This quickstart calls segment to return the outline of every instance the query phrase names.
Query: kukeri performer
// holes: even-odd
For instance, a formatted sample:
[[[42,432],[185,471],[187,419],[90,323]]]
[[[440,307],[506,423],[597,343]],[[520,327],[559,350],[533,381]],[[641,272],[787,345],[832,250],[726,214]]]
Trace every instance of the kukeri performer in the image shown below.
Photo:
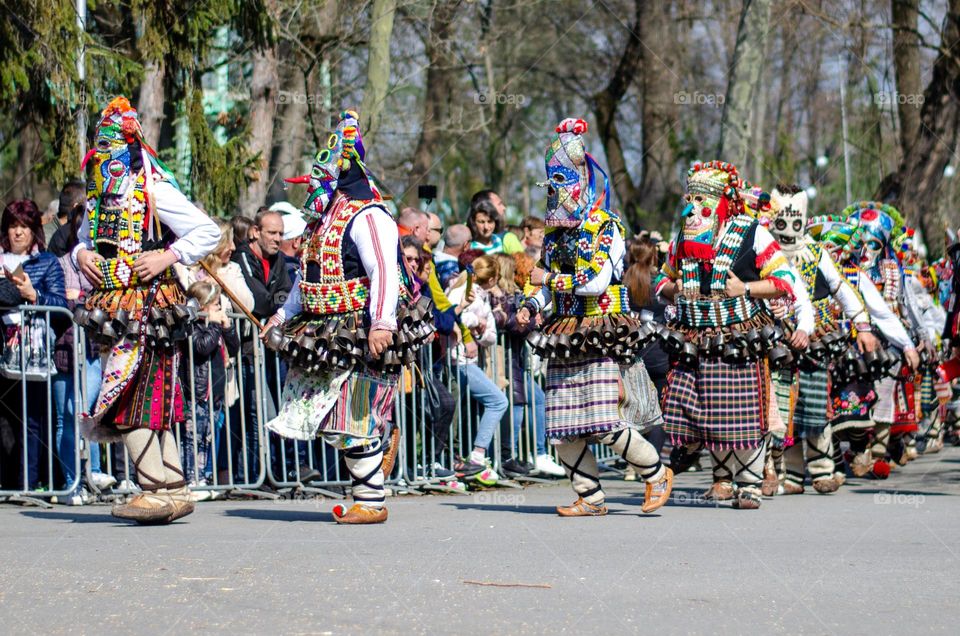
[[[267,346],[280,351],[290,365],[278,415],[266,427],[287,438],[308,441],[319,437],[342,452],[352,479],[353,507],[335,506],[333,519],[340,524],[384,523],[388,515],[384,502],[384,454],[381,439],[394,407],[394,396],[401,365],[412,363],[419,348],[434,333],[429,299],[420,297],[402,257],[397,225],[384,207],[381,191],[363,161],[365,153],[356,111],[341,112],[339,124],[316,156],[311,174],[288,181],[310,184],[303,212],[309,223],[299,271],[290,296],[262,330]]]
[[[853,476],[886,478],[891,470],[884,454],[892,426],[896,420],[905,429],[916,430],[916,416],[912,386],[912,372],[919,365],[919,355],[900,316],[901,276],[890,247],[891,237],[899,233],[902,222],[895,208],[876,202],[861,202],[849,207],[838,215],[828,215],[812,218],[808,224],[809,233],[830,252],[844,277],[861,296],[870,316],[871,324],[862,326],[882,336],[886,345],[902,352],[905,364],[899,365],[900,378],[889,377],[890,365],[886,364],[878,380],[848,378],[840,383],[835,379],[831,394],[831,413],[834,442],[835,478],[842,479],[844,472],[839,450],[840,437],[848,439],[853,457],[850,466]],[[859,334],[858,324],[841,322],[841,330]],[[874,428],[874,448],[868,447],[868,430]],[[886,354],[896,362],[901,356]]]
[[[221,233],[215,223],[184,196],[172,175],[143,138],[137,113],[125,97],[117,97],[104,108],[94,136],[94,146],[83,161],[87,174],[87,213],[78,231],[79,243],[71,255],[94,289],[74,318],[104,350],[103,381],[93,411],[81,417],[81,431],[88,440],[112,442],[122,440],[133,462],[142,493],[113,508],[112,515],[144,524],[167,524],[194,511],[181,465],[181,456],[173,426],[185,421],[182,392],[178,372],[182,347],[197,316],[197,304],[188,302],[172,268],[176,262],[191,266],[214,249]]]
[[[656,285],[657,293],[674,307],[665,346],[674,355],[664,399],[663,413],[666,431],[675,445],[706,446],[713,460],[714,484],[706,494],[708,498],[731,499],[735,508],[754,509],[760,506],[771,379],[766,355],[788,355],[778,341],[785,335],[773,326],[773,318],[763,301],[786,296],[793,300],[795,279],[779,246],[767,230],[745,212],[740,191],[745,187],[734,165],[719,161],[693,165],[688,173],[682,229],[672,244]],[[792,335],[794,346],[801,349],[807,345],[807,334],[799,330]]]
[[[798,277],[796,291],[804,290],[813,306],[815,323],[812,339],[807,351],[797,356],[794,367],[780,371],[777,378],[777,397],[782,416],[791,419],[795,443],[784,451],[785,474],[781,480],[782,493],[799,494],[804,492],[804,470],[809,471],[813,487],[819,493],[835,492],[843,482],[835,476],[831,429],[827,415],[830,402],[829,375],[834,359],[845,350],[848,331],[841,330],[840,319],[845,318],[856,327],[856,345],[861,353],[870,354],[877,350],[878,342],[872,333],[869,314],[861,296],[840,273],[829,252],[806,234],[808,202],[806,192],[797,186],[780,184],[771,192],[773,217],[769,228]]]
[[[624,397],[620,363],[637,364],[642,331],[640,322],[629,314],[628,289],[621,284],[625,253],[624,231],[618,215],[609,209],[610,193],[606,175],[585,148],[582,137],[587,131],[586,121],[569,118],[557,125],[556,134],[546,151],[547,203],[543,263],[547,271],[537,268],[531,274],[531,284],[541,286],[539,292],[528,298],[518,313],[517,322],[523,325],[550,304],[553,310],[541,330],[530,335],[529,343],[548,360],[546,397],[546,435],[555,445],[578,499],[571,505],[556,508],[560,516],[598,516],[607,514],[597,461],[588,444],[596,442],[610,446],[626,460],[647,484],[642,512],[651,513],[667,503],[672,487],[673,472],[661,464],[658,452],[623,415]]]

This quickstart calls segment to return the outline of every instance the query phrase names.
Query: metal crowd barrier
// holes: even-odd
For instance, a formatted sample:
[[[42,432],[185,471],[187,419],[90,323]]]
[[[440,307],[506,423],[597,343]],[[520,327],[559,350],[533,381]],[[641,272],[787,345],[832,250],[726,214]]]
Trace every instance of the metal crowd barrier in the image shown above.
[[[306,442],[287,440],[266,431],[264,424],[275,413],[281,398],[285,364],[256,338],[256,330],[242,314],[229,315],[241,340],[241,352],[225,360],[226,390],[222,400],[199,394],[194,381],[196,365],[192,336],[185,347],[181,374],[186,421],[176,428],[184,468],[193,489],[272,496],[287,489],[342,498],[351,481],[336,451],[320,440]],[[6,452],[0,459],[3,475],[14,474],[9,462],[18,461],[19,481],[1,484],[0,497],[64,498],[76,493],[83,477],[92,496],[107,499],[137,492],[132,462],[123,444],[89,443],[79,437],[78,414],[89,410],[99,390],[99,360],[75,325],[68,310],[56,307],[20,306],[21,317],[47,335],[43,358],[35,366],[53,371],[44,375],[31,367],[29,349],[21,346],[18,376],[0,380],[6,391],[19,390],[20,413],[10,413],[7,419],[17,425],[18,457]],[[396,395],[393,423],[402,433],[396,468],[386,481],[395,488],[448,489],[452,479],[436,475],[435,464],[451,470],[456,460],[470,455],[479,423],[480,407],[460,375],[450,347],[441,360],[434,360],[432,345],[422,352],[420,364],[404,369]],[[484,372],[507,393],[508,405],[503,422],[515,458],[532,463],[536,458],[536,409],[523,407],[519,438],[515,435],[512,351],[502,335],[498,344],[485,350]],[[453,420],[436,431],[428,417],[426,380],[436,378],[435,371],[439,371],[443,387],[454,396]],[[75,329],[70,355],[73,369],[72,374],[56,374],[53,362],[54,339],[70,325]],[[29,448],[38,438],[45,457],[45,474],[30,484]],[[502,432],[498,422],[487,455],[506,486],[514,483],[503,476],[501,449]],[[53,386],[62,381],[71,392],[74,408],[60,418],[59,437],[56,415],[58,405]],[[526,346],[522,363],[524,390],[530,401],[534,381],[533,358]],[[93,464],[99,464],[101,472],[114,476],[118,482],[101,493],[95,485]],[[72,432],[75,442],[68,453],[58,453],[57,440]],[[213,363],[205,362],[200,372],[206,374],[207,386],[213,386]],[[58,475],[72,473],[68,484]],[[39,432],[28,421],[41,421]]]
[[[3,355],[0,361],[0,454],[0,497],[8,500],[31,499],[39,503],[54,496],[66,496],[76,489],[81,478],[79,444],[75,443],[71,454],[58,453],[56,449],[65,436],[80,441],[76,417],[68,418],[65,412],[57,413],[54,391],[65,393],[62,403],[66,404],[66,391],[72,391],[74,405],[79,398],[79,379],[78,350],[75,344],[64,352],[72,363],[72,373],[60,373],[53,360],[57,337],[63,334],[72,323],[72,313],[65,308],[53,306],[23,305],[4,314],[3,328],[4,332]],[[68,481],[65,475],[72,472]]]

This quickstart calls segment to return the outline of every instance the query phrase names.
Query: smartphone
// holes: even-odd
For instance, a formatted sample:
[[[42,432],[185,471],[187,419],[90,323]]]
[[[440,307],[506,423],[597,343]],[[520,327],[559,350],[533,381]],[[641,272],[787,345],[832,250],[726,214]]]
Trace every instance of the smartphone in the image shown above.
[[[418,199],[428,201],[432,201],[436,199],[437,193],[437,186],[430,184],[418,186]]]
[[[5,264],[4,267],[4,271],[5,275],[9,278],[16,277],[22,277],[24,273],[22,263],[19,263],[15,269],[11,271]]]
[[[464,298],[468,298],[472,290],[473,280],[473,273],[468,271],[467,274],[466,287],[464,295]]]

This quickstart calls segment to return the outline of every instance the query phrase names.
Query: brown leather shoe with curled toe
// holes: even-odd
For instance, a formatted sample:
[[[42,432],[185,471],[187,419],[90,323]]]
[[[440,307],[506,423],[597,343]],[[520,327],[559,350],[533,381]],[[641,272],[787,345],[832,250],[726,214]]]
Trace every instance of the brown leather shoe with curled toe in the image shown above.
[[[587,502],[581,497],[576,500],[571,506],[557,506],[557,514],[563,517],[594,516],[602,516],[606,515],[608,511],[606,505],[594,505]]]
[[[378,508],[374,508],[358,503],[356,503],[347,510],[344,505],[338,505],[334,507],[333,512],[334,519],[337,523],[349,525],[376,524],[382,523],[386,521],[388,517],[388,512],[386,507]]]
[[[813,482],[813,486],[816,491],[821,494],[826,494],[834,492],[839,489],[840,485],[835,478],[832,477],[828,478],[824,478],[818,479]]]
[[[713,483],[709,489],[704,493],[703,498],[712,501],[724,501],[733,499],[734,495],[733,483],[729,481],[718,481]]]
[[[138,494],[125,504],[116,504],[111,511],[112,516],[146,525],[153,524],[168,524],[176,511],[174,506],[169,501],[161,502],[157,498],[144,494]]]
[[[645,513],[650,513],[655,511],[667,503],[672,492],[673,472],[669,467],[666,467],[663,478],[656,482],[647,482],[645,492],[645,500],[641,510]]]
[[[803,485],[788,479],[783,482],[783,495],[796,495],[804,493],[804,489]]]
[[[766,468],[764,471],[764,475],[761,486],[761,492],[764,497],[772,497],[776,495],[780,485],[777,473],[773,469]]]

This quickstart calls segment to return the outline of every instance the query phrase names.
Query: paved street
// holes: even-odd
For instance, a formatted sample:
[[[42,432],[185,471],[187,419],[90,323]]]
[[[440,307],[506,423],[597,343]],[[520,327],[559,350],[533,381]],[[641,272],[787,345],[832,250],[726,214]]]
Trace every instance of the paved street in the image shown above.
[[[37,509],[0,505],[0,603],[4,633],[174,634],[181,633],[459,633],[738,633],[843,634],[955,632],[960,616],[960,563],[957,546],[960,512],[960,449],[949,448],[939,455],[920,459],[883,482],[852,482],[835,496],[809,494],[766,501],[760,511],[738,511],[697,500],[708,479],[703,473],[683,474],[676,482],[674,501],[655,515],[638,515],[642,486],[611,479],[606,482],[611,515],[600,519],[560,519],[552,507],[573,500],[565,483],[519,490],[501,489],[467,495],[391,498],[389,524],[377,527],[339,527],[330,520],[331,501],[232,501],[201,504],[196,514],[170,527],[140,528],[113,521],[107,507]],[[542,587],[482,587],[469,581]]]

